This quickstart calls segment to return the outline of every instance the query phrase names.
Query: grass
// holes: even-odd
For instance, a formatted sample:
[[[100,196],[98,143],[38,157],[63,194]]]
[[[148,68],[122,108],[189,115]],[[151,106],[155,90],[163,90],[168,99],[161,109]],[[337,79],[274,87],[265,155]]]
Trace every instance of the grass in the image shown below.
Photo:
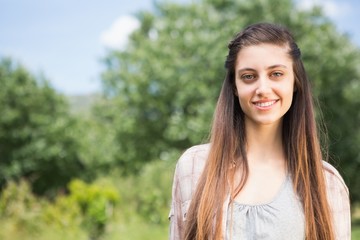
[[[352,240],[360,240],[360,226],[358,226],[356,227],[352,230]]]
[[[10,190],[11,195],[14,199],[4,205],[4,196],[11,196],[4,194],[0,200],[0,207],[3,206],[0,210],[0,239],[3,240],[60,240],[64,239],[71,240],[89,240],[87,230],[76,215],[70,217],[62,212],[64,208],[60,208],[55,213],[61,221],[53,221],[53,219],[46,216],[44,208],[49,207],[45,202],[40,201],[27,193],[28,189],[21,185],[15,185]],[[168,221],[160,221],[162,224],[151,224],[151,221],[145,219],[146,213],[139,214],[138,210],[141,205],[152,201],[153,194],[149,197],[137,194],[141,190],[134,187],[137,181],[122,181],[118,185],[123,187],[121,196],[128,196],[123,198],[121,203],[113,211],[114,215],[108,223],[104,235],[99,240],[163,240],[168,239],[169,225]],[[352,240],[360,240],[360,204],[352,207],[354,210],[352,217]],[[166,217],[169,208],[159,205],[156,210],[159,216]],[[153,174],[149,174],[145,180],[148,181],[154,179]],[[158,173],[157,168],[154,168],[152,172]],[[14,190],[20,190],[26,191],[18,193]],[[135,204],[139,197],[141,201]],[[161,190],[166,187],[160,186]],[[156,183],[161,181],[157,179]]]
[[[102,239],[105,240],[116,240],[120,239],[129,240],[154,240],[152,239],[160,240],[164,240],[168,239],[168,225],[159,225],[151,224],[144,220],[140,217],[135,214],[130,218],[126,218],[118,219],[108,225],[107,232]]]
[[[121,216],[115,219],[107,225],[107,230],[105,234],[100,240],[116,240],[120,239],[127,240],[163,240],[168,239],[168,224],[159,225],[151,224],[146,221],[136,214],[134,214],[129,217]],[[54,228],[49,226],[40,228],[29,226],[24,227],[18,220],[10,219],[0,219],[0,225],[2,226],[0,232],[0,239],[9,240],[19,240],[23,239],[30,240],[45,240],[50,239],[55,240],[66,239],[87,240],[86,233],[81,230],[76,228],[72,229],[66,229],[66,231]],[[353,216],[352,223],[352,240],[360,240],[360,208],[357,211]],[[33,229],[36,231],[29,231]],[[41,230],[38,233],[37,230]]]
[[[154,225],[150,224],[137,215],[134,215],[130,218],[124,218],[120,219],[110,224],[108,234],[102,239],[107,240],[128,239],[135,240],[153,240],[151,239],[163,240],[168,239],[168,225]],[[352,240],[360,240],[360,207],[357,207],[357,209],[353,216],[352,223]]]
[[[354,215],[353,213],[352,226],[352,240],[360,240],[360,205],[358,205],[355,210]]]

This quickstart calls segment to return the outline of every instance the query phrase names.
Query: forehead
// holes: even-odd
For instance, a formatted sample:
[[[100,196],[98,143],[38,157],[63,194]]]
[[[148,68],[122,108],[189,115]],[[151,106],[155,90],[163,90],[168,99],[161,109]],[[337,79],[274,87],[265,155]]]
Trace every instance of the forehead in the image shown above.
[[[237,56],[236,63],[236,69],[243,68],[251,67],[251,68],[272,66],[279,64],[291,67],[292,65],[292,60],[289,54],[289,49],[286,45],[282,46],[271,44],[261,44],[255,45],[245,47],[240,50]]]

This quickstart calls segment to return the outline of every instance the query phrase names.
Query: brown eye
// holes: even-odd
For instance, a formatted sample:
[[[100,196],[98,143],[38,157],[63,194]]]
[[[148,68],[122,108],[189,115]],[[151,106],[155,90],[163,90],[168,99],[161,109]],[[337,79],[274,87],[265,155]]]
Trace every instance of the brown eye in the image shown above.
[[[252,80],[256,77],[252,74],[243,74],[241,77],[241,79],[247,81]]]
[[[281,72],[273,72],[271,75],[275,77],[279,77],[283,76],[283,73]]]

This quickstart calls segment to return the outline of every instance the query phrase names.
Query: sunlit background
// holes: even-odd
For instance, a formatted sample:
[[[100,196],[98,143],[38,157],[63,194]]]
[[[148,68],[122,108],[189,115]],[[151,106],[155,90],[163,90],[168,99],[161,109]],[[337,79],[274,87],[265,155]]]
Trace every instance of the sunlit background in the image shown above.
[[[143,10],[153,10],[156,0],[133,0],[129,1],[123,0],[88,1],[83,0],[79,1],[61,0],[52,1],[42,0],[35,0],[31,1],[21,0],[10,1],[6,0],[0,0],[0,56],[9,56],[19,61],[35,73],[42,72],[59,92],[69,95],[79,95],[93,93],[101,90],[99,76],[103,66],[101,61],[105,54],[107,49],[121,49],[126,47],[127,37],[134,30],[140,26],[135,14]],[[360,19],[360,2],[356,0],[298,0],[299,8],[308,9],[315,5],[323,6],[325,12],[334,22],[340,31],[347,34],[360,47],[360,29],[359,25]],[[185,4],[196,0],[176,0],[176,2]]]
[[[176,162],[183,151],[193,145],[206,142],[224,71],[223,62],[227,52],[226,46],[232,35],[248,24],[258,21],[274,21],[289,24],[291,31],[295,33],[315,95],[320,100],[325,123],[328,128],[330,161],[339,171],[350,188],[352,208],[353,240],[360,240],[360,117],[359,113],[360,105],[360,0],[296,0],[295,5],[292,0],[88,0],[0,0],[0,240],[119,240],[164,240],[168,238],[168,216],[171,198],[171,186]]]

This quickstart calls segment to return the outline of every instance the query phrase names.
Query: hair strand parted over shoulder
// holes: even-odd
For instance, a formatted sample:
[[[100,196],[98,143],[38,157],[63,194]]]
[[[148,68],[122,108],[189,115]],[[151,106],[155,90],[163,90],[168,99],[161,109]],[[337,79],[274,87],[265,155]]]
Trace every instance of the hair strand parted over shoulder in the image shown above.
[[[232,200],[242,188],[248,176],[248,165],[245,148],[246,140],[244,121],[244,114],[241,109],[237,98],[234,93],[235,85],[235,66],[237,55],[242,48],[266,43],[287,47],[289,55],[292,59],[295,79],[295,90],[292,105],[283,118],[283,147],[285,151],[288,170],[292,177],[294,188],[301,200],[304,209],[306,236],[306,240],[334,240],[334,235],[330,211],[327,199],[325,182],[322,165],[322,157],[320,145],[317,133],[311,88],[301,58],[301,53],[292,35],[285,27],[268,23],[258,23],[247,27],[235,36],[228,46],[229,50],[225,63],[226,73],[214,115],[210,141],[211,147],[205,168],[198,182],[197,188],[192,199],[187,215],[184,237],[187,240],[210,240],[222,238],[222,210],[225,199],[229,193]],[[243,172],[241,182],[234,186],[234,174],[237,170]]]

